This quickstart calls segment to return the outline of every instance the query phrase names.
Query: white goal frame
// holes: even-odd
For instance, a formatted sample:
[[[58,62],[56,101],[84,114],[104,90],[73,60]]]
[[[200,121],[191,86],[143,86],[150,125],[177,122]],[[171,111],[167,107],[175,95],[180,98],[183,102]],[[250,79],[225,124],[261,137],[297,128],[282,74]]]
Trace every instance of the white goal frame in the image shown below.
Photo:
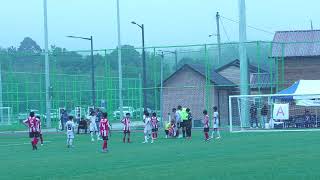
[[[12,118],[12,108],[10,107],[0,107],[0,125],[11,125],[12,121],[11,122]],[[6,112],[6,116],[7,121],[5,122],[2,121],[3,117],[5,117],[5,115],[2,113],[5,112],[4,110],[6,110],[7,114]]]
[[[246,129],[241,125],[240,126],[239,130],[235,130],[233,126],[233,118],[232,99],[237,98],[238,103],[239,105],[239,99],[242,98],[250,98],[269,97],[283,97],[290,96],[299,97],[303,96],[310,97],[316,96],[320,97],[320,93],[318,94],[273,94],[253,95],[233,95],[229,96],[229,130],[231,133],[248,132],[278,132],[293,131],[297,132],[298,131],[320,131],[320,127],[319,127],[316,129],[267,129],[258,129],[248,130]],[[240,109],[238,108],[240,119],[240,125],[241,123],[242,125],[241,114]],[[270,109],[270,113],[271,112],[274,110]],[[320,106],[318,106],[319,107],[320,109]]]

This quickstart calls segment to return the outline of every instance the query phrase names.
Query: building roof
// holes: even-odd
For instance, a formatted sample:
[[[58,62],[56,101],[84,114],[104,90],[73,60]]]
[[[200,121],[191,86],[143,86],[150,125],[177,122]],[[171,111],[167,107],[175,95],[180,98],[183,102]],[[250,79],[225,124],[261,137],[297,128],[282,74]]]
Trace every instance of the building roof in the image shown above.
[[[320,56],[320,30],[301,30],[299,31],[278,31],[276,32],[273,40],[272,53],[272,57],[305,57]]]
[[[204,65],[194,64],[186,64],[180,68],[165,80],[164,80],[163,84],[165,84],[165,83],[179,72],[183,71],[185,68],[189,68],[196,72],[200,75],[204,77],[205,79],[206,75],[206,68]],[[221,86],[227,86],[231,87],[235,86],[235,84],[224,77],[215,71],[213,70],[211,70],[210,75],[210,81],[216,85]]]
[[[231,66],[234,66],[240,68],[240,61],[239,59],[235,59],[235,60],[217,69],[216,68],[216,72],[219,72]],[[248,68],[250,73],[267,73],[267,71],[261,68],[260,67],[260,71],[259,72],[259,68],[256,66],[252,64],[249,64]]]
[[[271,77],[270,73],[253,73],[251,74],[250,75],[250,87],[254,89],[259,88],[263,88],[261,89],[274,87],[274,83],[273,83],[274,81],[270,79],[274,79],[274,76]]]

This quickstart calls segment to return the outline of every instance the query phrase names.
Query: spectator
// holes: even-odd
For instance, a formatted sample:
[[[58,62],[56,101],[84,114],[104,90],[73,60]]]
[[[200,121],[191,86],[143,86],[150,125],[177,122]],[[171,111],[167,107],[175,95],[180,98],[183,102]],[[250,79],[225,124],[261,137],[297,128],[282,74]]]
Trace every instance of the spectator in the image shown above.
[[[268,112],[268,108],[266,104],[264,104],[261,110],[261,117],[262,115],[261,123],[261,127],[264,128],[265,128],[265,122],[266,124],[268,117],[267,119]]]
[[[68,120],[68,114],[66,110],[63,110],[61,114],[60,120],[61,124],[61,131],[64,131],[64,127],[66,123]]]
[[[189,108],[187,108],[186,111],[188,114],[188,120],[186,122],[186,135],[187,139],[191,139],[191,135],[192,123],[192,115]]]
[[[257,106],[256,108],[255,104],[251,104],[250,111],[250,115],[251,119],[250,120],[251,126],[249,127],[253,128],[253,124],[255,123],[256,127],[255,125],[256,129],[258,127],[257,112]]]

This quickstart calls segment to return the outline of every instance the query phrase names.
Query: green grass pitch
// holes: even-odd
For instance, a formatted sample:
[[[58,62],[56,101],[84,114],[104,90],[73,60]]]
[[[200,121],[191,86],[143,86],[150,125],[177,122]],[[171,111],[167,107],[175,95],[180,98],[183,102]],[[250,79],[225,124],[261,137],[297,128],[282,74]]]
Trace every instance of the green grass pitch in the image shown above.
[[[122,134],[114,132],[109,143],[110,152],[106,153],[100,153],[101,142],[90,142],[89,135],[77,135],[75,141],[75,148],[67,149],[65,145],[66,138],[64,134],[45,134],[44,138],[47,143],[37,151],[31,151],[31,145],[27,144],[29,140],[25,134],[7,135],[0,135],[0,180],[13,179],[89,179],[111,179],[117,180],[126,179],[130,180],[161,179],[208,180],[220,179],[227,180],[243,179],[247,180],[280,179],[300,180],[305,179],[320,179],[320,132],[290,132],[268,133],[251,133],[235,134],[223,133],[223,139],[207,143],[202,140],[203,135],[198,131],[193,133],[193,138],[190,142],[183,139],[163,139],[164,134],[160,134],[160,139],[153,144],[141,144],[144,136],[139,132],[133,133],[132,144],[122,144],[121,139]]]

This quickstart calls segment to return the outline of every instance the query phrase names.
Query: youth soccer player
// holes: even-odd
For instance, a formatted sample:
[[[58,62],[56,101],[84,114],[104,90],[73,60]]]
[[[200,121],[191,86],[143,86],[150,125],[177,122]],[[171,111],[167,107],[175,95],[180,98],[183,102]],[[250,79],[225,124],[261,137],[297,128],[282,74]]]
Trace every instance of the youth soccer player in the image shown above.
[[[39,122],[35,116],[35,114],[34,112],[30,112],[29,117],[24,121],[22,122],[28,127],[29,131],[29,137],[31,140],[32,148],[33,150],[37,150],[37,146],[39,134]]]
[[[39,134],[41,146],[43,146],[43,139],[42,130],[41,125],[42,127],[40,116],[36,116],[36,117],[38,121]]]
[[[203,121],[204,129],[205,141],[208,141],[209,139],[209,133],[208,135],[209,131],[209,118],[207,110],[204,110],[203,113],[204,117]]]
[[[164,137],[167,139],[169,135],[169,131],[171,127],[171,122],[168,122],[165,126],[165,132],[166,136]]]
[[[130,117],[130,113],[126,113],[126,117],[121,121],[123,124],[123,132],[124,134],[123,139],[123,143],[125,143],[126,139],[126,135],[127,137],[127,142],[130,143],[130,122],[131,124]]]
[[[102,113],[102,120],[101,118],[99,126],[100,128],[100,134],[103,140],[102,152],[108,152],[108,146],[107,142],[108,140],[108,136],[110,132],[110,124],[107,118],[108,118],[108,114],[106,113]]]
[[[213,117],[214,118],[213,121],[213,131],[211,136],[212,140],[214,138],[214,134],[218,135],[217,136],[216,139],[218,139],[222,136],[220,136],[219,125],[219,117],[218,108],[216,107],[213,108],[214,112]]]
[[[158,126],[158,122],[159,122],[155,112],[152,114],[151,120],[152,132],[152,144],[154,140],[157,139]]]
[[[185,126],[186,124],[186,135],[187,139],[191,139],[192,122],[192,115],[189,108],[187,108],[186,111],[188,114],[188,118],[187,116],[188,121],[187,119]]]
[[[95,112],[93,111],[91,111],[90,116],[90,120],[89,129],[91,136],[91,140],[92,142],[96,141],[94,139],[94,135],[98,136],[97,137],[97,140],[99,140],[99,135],[97,126],[96,121],[97,118]]]
[[[144,139],[145,139],[143,143],[148,143],[148,138],[151,134],[151,128],[152,130],[151,124],[151,120],[149,116],[150,115],[149,112],[147,112],[145,113],[144,124],[145,124],[144,127],[145,125],[144,130]],[[153,144],[153,139],[152,142]]]
[[[73,116],[69,116],[65,126],[66,127],[67,135],[67,147],[69,148],[73,147],[74,133],[75,124],[74,124],[73,120]]]

